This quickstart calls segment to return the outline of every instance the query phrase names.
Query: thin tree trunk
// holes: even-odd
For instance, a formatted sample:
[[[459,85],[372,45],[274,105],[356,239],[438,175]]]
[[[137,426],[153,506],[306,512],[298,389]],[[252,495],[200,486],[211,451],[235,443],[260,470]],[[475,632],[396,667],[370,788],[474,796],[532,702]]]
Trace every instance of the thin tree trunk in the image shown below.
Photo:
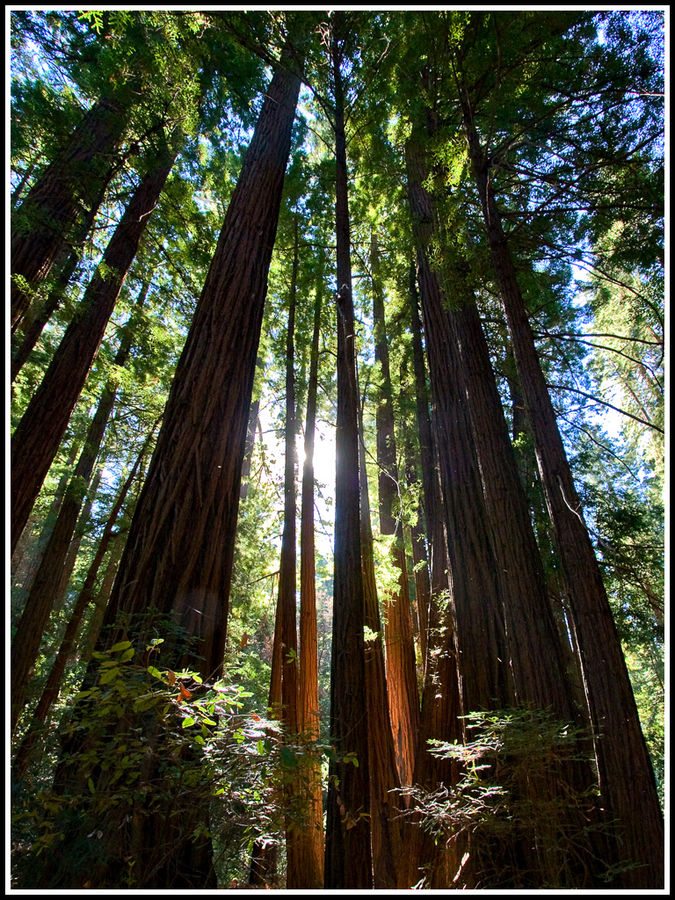
[[[332,15],[331,59],[335,90],[337,293],[337,376],[336,481],[334,556],[334,602],[331,662],[331,696],[330,737],[335,753],[330,765],[327,806],[325,888],[372,888],[371,841],[369,818],[369,750],[367,714],[363,698],[365,678],[364,616],[364,593],[361,563],[359,496],[359,471],[358,400],[351,273],[346,144],[344,125],[344,99],[340,68],[339,30],[344,27],[343,13],[337,12]]]
[[[58,698],[67,663],[76,645],[76,640],[84,614],[94,599],[96,581],[102,562],[111,543],[116,536],[114,529],[129,491],[138,474],[144,455],[147,451],[152,433],[146,441],[123,485],[120,489],[112,509],[108,516],[101,538],[70,617],[57,654],[28,728],[13,762],[13,774],[20,779],[25,773],[30,756],[38,741],[50,710]]]
[[[112,176],[113,169],[108,161],[116,152],[126,125],[125,112],[120,103],[104,98],[92,107],[75,130],[63,152],[49,165],[29,191],[15,215],[20,222],[13,230],[11,248],[12,279],[11,318],[12,329],[17,327],[31,303],[31,292],[48,273],[61,252],[71,239],[71,231],[78,221],[80,204],[89,209],[93,201]],[[27,283],[27,289],[15,280],[17,276]]]
[[[484,154],[474,123],[468,98],[462,90],[463,122],[470,158],[481,202],[486,231],[536,449],[537,463],[565,577],[580,651],[591,722],[594,734],[601,795],[608,822],[616,821],[617,858],[637,864],[620,875],[617,883],[626,888],[660,888],[664,881],[664,832],[655,779],[643,734],[618,634],[585,522],[545,381],[506,236],[503,229]]]
[[[21,533],[59,446],[71,415],[96,355],[124,281],[138,249],[139,242],[173,165],[176,151],[166,150],[155,160],[135,191],[74,316],[39,387],[30,402],[12,437],[12,506],[11,521],[13,546]]]
[[[307,888],[322,888],[324,878],[324,840],[321,771],[321,764],[316,745],[320,736],[320,717],[319,708],[314,515],[314,451],[318,380],[319,344],[323,284],[318,284],[316,293],[307,394],[307,403],[304,438],[304,457],[301,494],[300,557],[300,625],[299,644],[300,648],[299,689],[299,730],[310,749],[306,767],[305,810],[305,823],[297,849]]]
[[[11,648],[12,682],[12,703],[11,726],[13,731],[23,707],[29,683],[29,674],[36,661],[40,645],[51,613],[58,601],[61,591],[65,589],[69,575],[66,564],[70,546],[90,483],[95,463],[100,451],[106,427],[113,409],[117,391],[114,380],[110,380],[105,387],[85,438],[84,445],[25,605]],[[134,329],[133,320],[125,328],[114,362],[118,366],[125,366],[131,351]],[[136,309],[143,307],[149,284],[144,286],[136,303]]]
[[[296,741],[298,733],[298,659],[296,601],[296,517],[297,513],[296,494],[296,471],[297,467],[296,438],[297,431],[294,360],[295,354],[295,322],[299,257],[299,226],[296,212],[294,227],[294,250],[290,290],[286,351],[286,381],[285,462],[284,487],[284,517],[280,561],[278,602],[281,611],[282,695],[282,720],[284,727],[282,740]],[[299,796],[301,788],[298,778],[290,778],[284,788],[284,803],[286,839],[286,885],[288,889],[305,887],[301,856],[298,852],[298,839],[303,825],[293,819],[302,812]]]

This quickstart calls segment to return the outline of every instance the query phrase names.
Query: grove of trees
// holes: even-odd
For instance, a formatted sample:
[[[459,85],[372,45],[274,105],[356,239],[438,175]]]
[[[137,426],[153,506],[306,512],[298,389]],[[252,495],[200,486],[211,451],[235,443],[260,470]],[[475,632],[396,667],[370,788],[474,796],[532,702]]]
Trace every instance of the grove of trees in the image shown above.
[[[9,14],[11,57],[11,596],[6,619],[11,642],[11,887],[18,889],[549,889],[664,889],[664,278],[664,12],[660,10],[162,10],[13,10]]]

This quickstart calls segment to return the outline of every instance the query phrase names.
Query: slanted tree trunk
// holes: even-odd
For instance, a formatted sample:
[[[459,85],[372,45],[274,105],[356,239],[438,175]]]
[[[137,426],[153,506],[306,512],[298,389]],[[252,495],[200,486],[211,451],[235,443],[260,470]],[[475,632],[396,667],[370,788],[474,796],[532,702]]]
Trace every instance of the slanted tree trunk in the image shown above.
[[[316,293],[307,394],[307,403],[304,439],[304,458],[301,493],[300,558],[300,628],[299,641],[300,651],[298,724],[301,735],[310,747],[310,757],[306,766],[305,813],[305,825],[300,836],[297,849],[307,888],[322,888],[324,879],[324,840],[321,765],[316,746],[320,736],[320,718],[319,703],[314,514],[314,451],[317,399],[320,327],[323,285],[319,284]]]
[[[215,252],[176,371],[147,478],[137,506],[106,620],[112,625],[119,611],[138,614],[149,606],[173,615],[188,633],[197,637],[196,658],[189,660],[206,680],[218,676],[222,669],[242,461],[270,259],[272,253],[299,84],[297,75],[280,68],[273,77],[225,219]]]
[[[35,508],[32,513],[12,556],[11,564],[13,588],[21,588],[20,599],[15,603],[21,613],[27,597],[65,497],[67,488],[72,476],[71,467],[75,464],[80,446],[79,439],[72,442],[65,466],[47,513],[42,519],[39,534],[34,533],[40,520]],[[12,607],[12,617],[13,623],[16,614],[14,601]]]
[[[34,666],[49,617],[59,598],[64,578],[70,577],[66,563],[75,530],[90,484],[95,463],[100,451],[106,427],[113,409],[117,392],[115,380],[111,379],[104,389],[86,435],[83,447],[30,591],[11,647],[12,673],[12,702],[11,725],[13,730],[23,707],[27,692],[30,672]],[[125,327],[114,362],[116,366],[125,366],[131,351],[135,324],[133,320]],[[143,307],[149,284],[142,289],[136,304],[136,309]]]
[[[95,598],[95,586],[101,565],[111,543],[117,535],[115,529],[123,506],[133,483],[137,479],[143,458],[149,446],[152,433],[145,442],[131,470],[119,491],[106,523],[94,557],[89,567],[65,631],[57,654],[25,735],[13,761],[13,777],[21,778],[25,773],[32,753],[38,742],[51,708],[58,698],[67,663],[73,653],[83,617]]]
[[[443,491],[452,595],[454,602],[465,709],[475,711],[509,706],[515,703],[514,683],[509,667],[505,628],[496,562],[488,529],[488,520],[469,415],[462,387],[463,376],[457,351],[449,345],[448,330],[440,284],[427,256],[427,248],[433,222],[427,195],[422,186],[426,173],[426,168],[417,148],[410,141],[406,148],[409,199],[418,258],[418,275],[440,460],[440,472]]]
[[[164,147],[136,189],[92,279],[39,387],[30,402],[12,437],[12,504],[11,521],[13,546],[21,533],[59,446],[71,415],[97,353],[107,325],[129,269],[134,259],[143,233],[173,165],[176,151]]]
[[[32,187],[16,212],[11,245],[11,318],[12,330],[18,326],[31,303],[31,291],[49,272],[57,258],[72,239],[72,231],[80,216],[80,205],[88,209],[112,176],[113,170],[109,160],[116,153],[126,126],[126,112],[121,103],[113,98],[102,98],[85,115],[81,123],[77,126],[63,151],[44,171]]]
[[[394,567],[399,572],[396,592],[384,598],[386,668],[390,717],[400,782],[404,786],[411,785],[419,730],[419,699],[417,685],[414,644],[402,526],[394,511],[399,489],[399,477],[394,426],[393,400],[382,288],[379,282],[379,254],[374,235],[371,235],[371,265],[373,276],[373,312],[375,339],[375,359],[380,365],[381,394],[377,404],[376,418],[379,512],[381,534],[393,536],[391,556]]]
[[[489,175],[489,166],[473,120],[468,94],[461,85],[463,124],[468,150],[481,203],[487,238],[511,339],[528,416],[536,447],[537,462],[565,578],[580,652],[592,728],[594,733],[601,795],[608,822],[616,822],[617,857],[637,865],[619,875],[618,883],[625,888],[660,888],[664,882],[664,830],[654,774],[642,731],[621,645],[576,490],[539,360],[529,320]]]
[[[337,291],[337,378],[336,479],[334,558],[334,602],[331,662],[331,693],[330,738],[335,754],[330,764],[327,806],[325,888],[372,888],[372,877],[369,813],[369,748],[367,715],[363,698],[365,678],[364,617],[364,595],[361,562],[359,499],[359,471],[358,400],[351,272],[346,143],[344,125],[344,96],[340,70],[343,15],[339,12],[332,15],[331,58],[335,96]]]
[[[125,634],[143,650],[147,636],[142,619],[149,608],[169,618],[191,638],[189,650],[165,641],[166,652],[175,664],[197,670],[205,682],[218,678],[222,670],[241,471],[250,401],[271,256],[274,243],[300,80],[295,73],[281,65],[273,76],[234,191],[165,408],[163,422],[143,489],[140,495],[104,621],[103,645],[111,646]],[[181,822],[181,841],[174,851],[140,878],[139,887],[215,886],[211,840],[202,832],[209,810],[199,803]],[[151,856],[157,841],[176,842],[176,835],[165,809],[148,809],[140,799],[136,810],[146,826],[135,837],[108,831],[116,853],[120,839],[140,863]],[[115,873],[102,873],[103,882]]]
[[[91,230],[105,192],[105,185],[92,205],[75,236],[74,247],[60,268],[55,281],[43,303],[36,310],[33,306],[23,318],[21,325],[22,335],[16,342],[12,350],[11,363],[11,379],[13,383],[36,345],[46,324],[61,304],[68,284],[81,259],[81,248]]]

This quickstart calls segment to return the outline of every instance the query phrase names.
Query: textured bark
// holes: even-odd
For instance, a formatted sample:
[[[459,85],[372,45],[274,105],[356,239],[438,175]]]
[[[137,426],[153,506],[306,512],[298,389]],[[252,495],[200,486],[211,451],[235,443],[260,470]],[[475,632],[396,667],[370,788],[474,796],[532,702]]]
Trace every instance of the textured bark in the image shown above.
[[[13,547],[21,532],[57,451],[71,415],[95,358],[128,271],[135,257],[143,233],[173,165],[175,153],[167,150],[161,158],[155,159],[134,193],[104,253],[102,263],[97,269],[40,385],[28,406],[12,437],[12,503],[11,522]]]
[[[12,350],[11,365],[11,379],[13,383],[38,341],[46,324],[62,302],[67,286],[81,259],[81,247],[91,230],[104,194],[107,181],[77,231],[74,242],[75,247],[70,253],[61,266],[55,281],[43,303],[37,308],[31,307],[30,312],[25,315],[21,324],[22,335],[16,342]]]
[[[384,598],[386,669],[390,717],[400,781],[403,786],[411,784],[419,729],[419,699],[417,686],[414,645],[402,525],[394,514],[398,493],[399,472],[397,462],[392,389],[384,307],[384,298],[379,280],[379,255],[374,236],[371,234],[371,267],[373,275],[373,312],[375,339],[375,360],[380,366],[381,392],[376,411],[376,431],[378,471],[379,520],[381,534],[393,536],[392,563],[399,574],[396,592]]]
[[[72,231],[81,217],[81,206],[88,210],[101,190],[108,182],[112,174],[109,160],[116,152],[126,125],[125,111],[119,102],[104,98],[92,107],[75,130],[63,152],[43,172],[24,199],[17,213],[17,222],[12,234],[11,253],[12,276],[19,276],[28,282],[28,292],[12,280],[11,299],[11,323],[14,330],[31,304],[30,292],[48,273],[59,255],[72,239]]]
[[[90,484],[95,463],[100,451],[106,427],[113,409],[117,393],[115,382],[111,379],[104,389],[86,435],[83,447],[26,602],[11,648],[12,672],[12,703],[11,726],[15,727],[26,697],[30,672],[35,664],[40,644],[52,611],[57,605],[74,565],[71,546],[85,499],[89,493],[89,507],[94,499]],[[127,362],[132,346],[134,328],[131,322],[123,332],[119,348],[114,359],[114,365],[123,367]],[[141,292],[136,304],[137,309],[143,305],[148,289],[147,285]]]
[[[365,647],[365,688],[369,738],[371,843],[374,887],[378,889],[394,889],[406,886],[401,865],[403,851],[401,821],[400,781],[389,707],[389,695],[374,565],[373,538],[364,445],[361,440],[359,459],[362,572],[364,589],[364,623],[369,632]],[[358,423],[363,434],[362,416]]]
[[[464,709],[475,711],[510,706],[516,701],[512,673],[504,661],[508,660],[505,624],[496,562],[490,537],[478,461],[464,392],[460,359],[455,347],[451,346],[440,283],[427,257],[427,246],[433,223],[427,195],[422,186],[427,170],[417,148],[410,142],[406,149],[408,172],[408,192],[418,259],[418,275],[439,451],[441,480],[443,489],[451,586],[455,611]]]
[[[170,392],[148,474],[138,501],[104,621],[100,647],[112,646],[125,634],[143,651],[147,637],[147,610],[156,610],[160,618],[172,617],[177,627],[163,647],[176,666],[197,670],[207,684],[220,676],[222,670],[235,533],[244,445],[269,267],[275,236],[299,87],[299,77],[281,66],[274,74],[226,214],[225,220]],[[199,833],[208,822],[208,804],[198,803],[177,822],[164,808],[147,806],[140,798],[133,816],[145,824],[131,833],[108,829],[124,846],[112,845],[115,855],[132,853],[140,862],[152,859],[157,841],[170,841],[177,851],[139,873],[139,888],[215,887],[211,838]],[[98,884],[106,885],[115,875],[109,869],[96,874]],[[106,789],[106,773],[101,774],[99,789]],[[191,639],[188,647],[180,642],[182,632]]]
[[[28,595],[63,502],[72,475],[71,468],[75,464],[80,446],[79,440],[74,440],[69,450],[63,473],[60,478],[47,514],[41,519],[34,509],[14,551],[11,562],[13,587],[22,589],[17,605],[21,610],[15,610],[14,599],[12,609],[12,621],[22,612]],[[39,524],[39,534],[34,534]]]
[[[327,806],[325,888],[372,888],[372,876],[369,817],[369,751],[367,715],[362,693],[365,683],[364,602],[360,541],[358,403],[351,273],[346,145],[344,126],[344,102],[337,31],[343,26],[343,13],[334,13],[331,52],[335,91],[337,290],[337,391],[333,633],[331,656],[331,694],[330,737],[335,753],[330,765]],[[356,758],[358,766],[349,760],[348,754]]]
[[[317,398],[320,326],[323,286],[319,285],[316,294],[307,395],[307,404],[304,439],[304,457],[301,494],[300,557],[300,629],[299,633],[300,655],[299,686],[299,729],[304,739],[310,746],[310,757],[306,764],[306,782],[305,826],[297,849],[305,875],[306,888],[322,888],[324,879],[324,838],[321,769],[321,762],[315,747],[320,735],[320,722],[318,680],[318,661],[314,513],[314,453]]]
[[[137,478],[143,457],[147,450],[149,442],[148,438],[120,490],[106,522],[102,535],[66,627],[60,646],[28,728],[13,762],[13,775],[20,778],[24,775],[31,755],[38,742],[51,708],[58,698],[67,663],[76,647],[76,641],[84,615],[95,599],[95,585],[102,562],[112,542],[122,536],[114,531],[131,486]]]
[[[272,80],[234,192],[170,392],[159,437],[132,524],[106,618],[112,624],[118,612],[139,613],[151,606],[170,614],[197,640],[194,656],[185,662],[198,669],[205,679],[217,678],[222,669],[243,452],[269,267],[275,236],[299,83],[296,75],[279,69]]]
[[[284,739],[297,740],[298,728],[298,654],[296,608],[296,516],[297,512],[296,487],[297,456],[296,449],[297,420],[296,415],[294,358],[295,354],[295,321],[299,256],[299,228],[296,214],[294,232],[294,250],[290,289],[286,350],[286,372],[285,463],[284,486],[284,519],[280,559],[278,604],[281,610],[282,694],[282,721],[284,725]],[[298,852],[298,841],[303,826],[294,819],[303,811],[300,799],[301,786],[298,777],[289,777],[284,789],[284,803],[286,834],[286,885],[288,889],[305,887],[302,857]]]
[[[470,104],[464,94],[462,107],[465,135],[482,208],[495,273],[507,321],[528,416],[534,437],[538,466],[566,582],[580,652],[592,727],[597,738],[595,743],[601,795],[608,821],[616,820],[617,856],[638,866],[621,874],[617,883],[626,888],[660,888],[664,882],[664,830],[654,775],[642,731],[622,649],[588,532],[536,350],[534,339],[489,175],[486,159],[474,124]]]

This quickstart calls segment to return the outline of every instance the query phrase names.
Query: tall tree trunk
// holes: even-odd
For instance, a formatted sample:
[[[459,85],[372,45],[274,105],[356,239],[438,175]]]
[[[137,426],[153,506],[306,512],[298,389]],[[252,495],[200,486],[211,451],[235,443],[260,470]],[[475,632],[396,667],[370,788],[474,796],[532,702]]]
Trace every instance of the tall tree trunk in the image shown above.
[[[84,614],[95,598],[95,585],[101,565],[111,543],[118,535],[114,530],[131,486],[137,478],[142,461],[150,442],[152,433],[145,442],[133,466],[119,492],[107,520],[93,560],[90,564],[83,584],[65,630],[60,646],[28,728],[13,762],[13,776],[20,778],[24,775],[32,752],[38,742],[42,730],[52,707],[58,698],[67,663],[75,648],[77,637]]]
[[[62,152],[45,170],[32,187],[15,214],[17,221],[12,233],[11,252],[12,287],[11,292],[11,318],[12,330],[17,327],[31,303],[31,291],[48,273],[65,246],[70,242],[72,229],[79,222],[81,203],[88,210],[101,190],[109,181],[113,172],[109,159],[116,153],[126,125],[126,114],[122,104],[111,98],[102,98],[85,115]]]
[[[95,463],[100,451],[106,427],[112,412],[117,392],[114,379],[110,379],[104,389],[86,435],[83,447],[26,602],[11,648],[12,682],[12,702],[11,725],[13,730],[23,707],[29,683],[29,674],[35,663],[39,649],[51,612],[58,600],[64,576],[69,577],[69,573],[65,572],[68,553],[87,492],[89,488]],[[133,317],[124,330],[114,364],[121,367],[126,364],[131,350],[135,324]],[[136,309],[142,307],[149,287],[149,282],[142,290],[136,303]]]
[[[300,732],[310,747],[306,778],[305,826],[299,840],[297,850],[305,876],[305,887],[310,888],[322,888],[324,878],[324,842],[321,765],[316,746],[320,735],[320,721],[318,679],[318,659],[314,515],[314,451],[318,380],[319,344],[323,284],[318,284],[316,292],[312,340],[311,344],[304,440],[304,455],[301,494],[300,555],[300,635],[299,704],[298,715]]]
[[[331,694],[330,737],[335,753],[330,765],[327,806],[325,884],[327,888],[372,888],[372,876],[369,818],[369,749],[367,716],[362,697],[365,680],[364,595],[361,562],[359,499],[359,471],[358,400],[351,273],[346,144],[344,125],[344,98],[340,67],[341,59],[339,43],[344,25],[342,12],[332,15],[331,59],[335,90],[337,292],[337,374],[336,483],[334,555],[334,601],[331,661]]]
[[[74,316],[39,387],[30,402],[12,437],[12,547],[18,538],[35,501],[65,432],[71,415],[96,355],[127,273],[134,259],[143,233],[173,165],[176,152],[165,147],[163,152],[154,160],[135,191]]]
[[[21,324],[22,335],[13,346],[11,360],[11,379],[13,383],[38,341],[46,324],[62,302],[67,286],[81,259],[81,248],[90,232],[105,192],[105,185],[101,190],[78,229],[73,243],[74,247],[59,269],[56,279],[45,300],[37,309],[31,308],[29,313],[25,315]]]
[[[399,487],[399,477],[394,426],[393,398],[382,287],[379,281],[379,254],[374,234],[371,234],[371,266],[373,277],[373,313],[375,340],[375,360],[380,366],[381,393],[376,411],[379,513],[381,534],[393,536],[391,558],[394,568],[399,572],[396,591],[384,599],[386,667],[390,717],[400,781],[403,786],[412,784],[412,779],[419,727],[419,699],[417,686],[414,645],[402,525],[394,513]]]
[[[294,250],[290,290],[286,351],[286,380],[285,461],[284,488],[284,520],[280,559],[278,604],[281,610],[282,704],[283,740],[296,741],[298,733],[298,657],[296,609],[296,513],[296,471],[297,467],[296,438],[297,431],[294,360],[295,352],[295,322],[299,257],[299,226],[296,212],[294,227]],[[299,797],[301,787],[298,778],[289,778],[284,790],[287,871],[285,884],[288,889],[305,887],[301,856],[298,852],[298,839],[303,825],[293,819],[302,812]]]
[[[660,888],[664,881],[664,830],[654,774],[642,731],[622,648],[588,532],[536,350],[535,343],[491,181],[486,157],[476,130],[468,95],[462,88],[461,95],[464,131],[483,212],[486,232],[536,448],[537,463],[565,577],[580,651],[591,721],[594,734],[601,795],[608,822],[616,821],[617,857],[637,865],[618,876],[622,888]]]
[[[369,739],[371,844],[374,887],[378,889],[394,889],[405,886],[401,871],[403,852],[401,825],[400,781],[389,707],[389,696],[383,643],[383,631],[380,617],[375,573],[372,531],[364,441],[360,440],[359,475],[362,569],[364,592],[364,623],[368,633],[365,645],[365,689]],[[362,412],[359,413],[359,429],[363,435]]]
[[[568,682],[564,655],[547,593],[543,569],[531,523],[527,501],[521,484],[478,313],[467,280],[467,264],[458,246],[443,231],[443,226],[436,218],[435,231],[443,240],[443,266],[448,266],[448,279],[452,280],[453,299],[449,304],[440,292],[430,296],[443,304],[436,311],[437,328],[444,324],[444,338],[450,351],[460,362],[455,376],[468,406],[471,435],[479,463],[489,538],[497,567],[497,591],[502,604],[509,664],[513,679],[514,703],[551,712],[561,721],[576,720],[582,727],[587,724],[585,712],[574,707],[574,692]],[[593,785],[594,777],[589,766],[561,760],[558,766],[545,774],[546,788],[552,797],[559,795],[564,802],[553,814],[554,821],[531,823],[538,834],[558,827],[563,833],[575,828],[579,843],[585,830],[580,808],[566,803],[568,789],[577,789],[579,797]],[[580,842],[580,852],[587,854],[581,865],[566,866],[541,839],[542,850],[524,850],[532,874],[522,876],[540,884],[556,882],[577,886],[587,882],[591,847]],[[421,188],[416,202],[425,203],[427,221],[435,220],[434,200]]]
[[[408,192],[418,257],[418,272],[432,393],[434,402],[446,523],[452,592],[456,618],[465,711],[475,711],[514,705],[515,695],[512,673],[506,663],[508,659],[506,636],[496,563],[487,525],[488,521],[472,430],[462,386],[463,380],[458,354],[450,345],[443,299],[439,282],[427,256],[427,247],[433,221],[427,195],[422,186],[427,170],[417,148],[410,141],[406,149],[408,172]]]
[[[297,75],[280,68],[274,75],[225,218],[216,249],[175,375],[149,471],[135,514],[106,619],[111,625],[119,612],[140,613],[149,606],[174,615],[187,632],[198,639],[194,658],[189,661],[207,679],[218,676],[222,669],[242,461],[270,259],[273,247],[299,84]]]
[[[149,471],[139,498],[104,621],[104,646],[112,645],[126,634],[141,647],[145,646],[144,616],[149,608],[173,620],[178,629],[191,637],[189,650],[169,641],[164,646],[177,665],[196,669],[207,684],[222,672],[235,533],[245,438],[271,256],[274,243],[300,81],[295,73],[280,65],[272,79],[228,209],[214,255],[175,374]],[[199,803],[183,819],[181,845],[139,881],[139,887],[215,886],[211,839],[200,831],[208,820],[208,809]],[[156,841],[176,839],[165,809],[147,809],[140,800],[136,811],[147,827],[126,847],[141,860],[151,856]],[[114,873],[102,873],[103,882]]]
[[[15,549],[11,561],[13,588],[21,588],[20,599],[16,602],[19,615],[22,611],[54,526],[72,476],[71,467],[75,464],[80,446],[79,439],[74,439],[70,447],[67,461],[47,513],[42,519],[39,534],[34,534],[40,518],[34,508]],[[14,599],[12,605],[12,622],[16,618]]]

